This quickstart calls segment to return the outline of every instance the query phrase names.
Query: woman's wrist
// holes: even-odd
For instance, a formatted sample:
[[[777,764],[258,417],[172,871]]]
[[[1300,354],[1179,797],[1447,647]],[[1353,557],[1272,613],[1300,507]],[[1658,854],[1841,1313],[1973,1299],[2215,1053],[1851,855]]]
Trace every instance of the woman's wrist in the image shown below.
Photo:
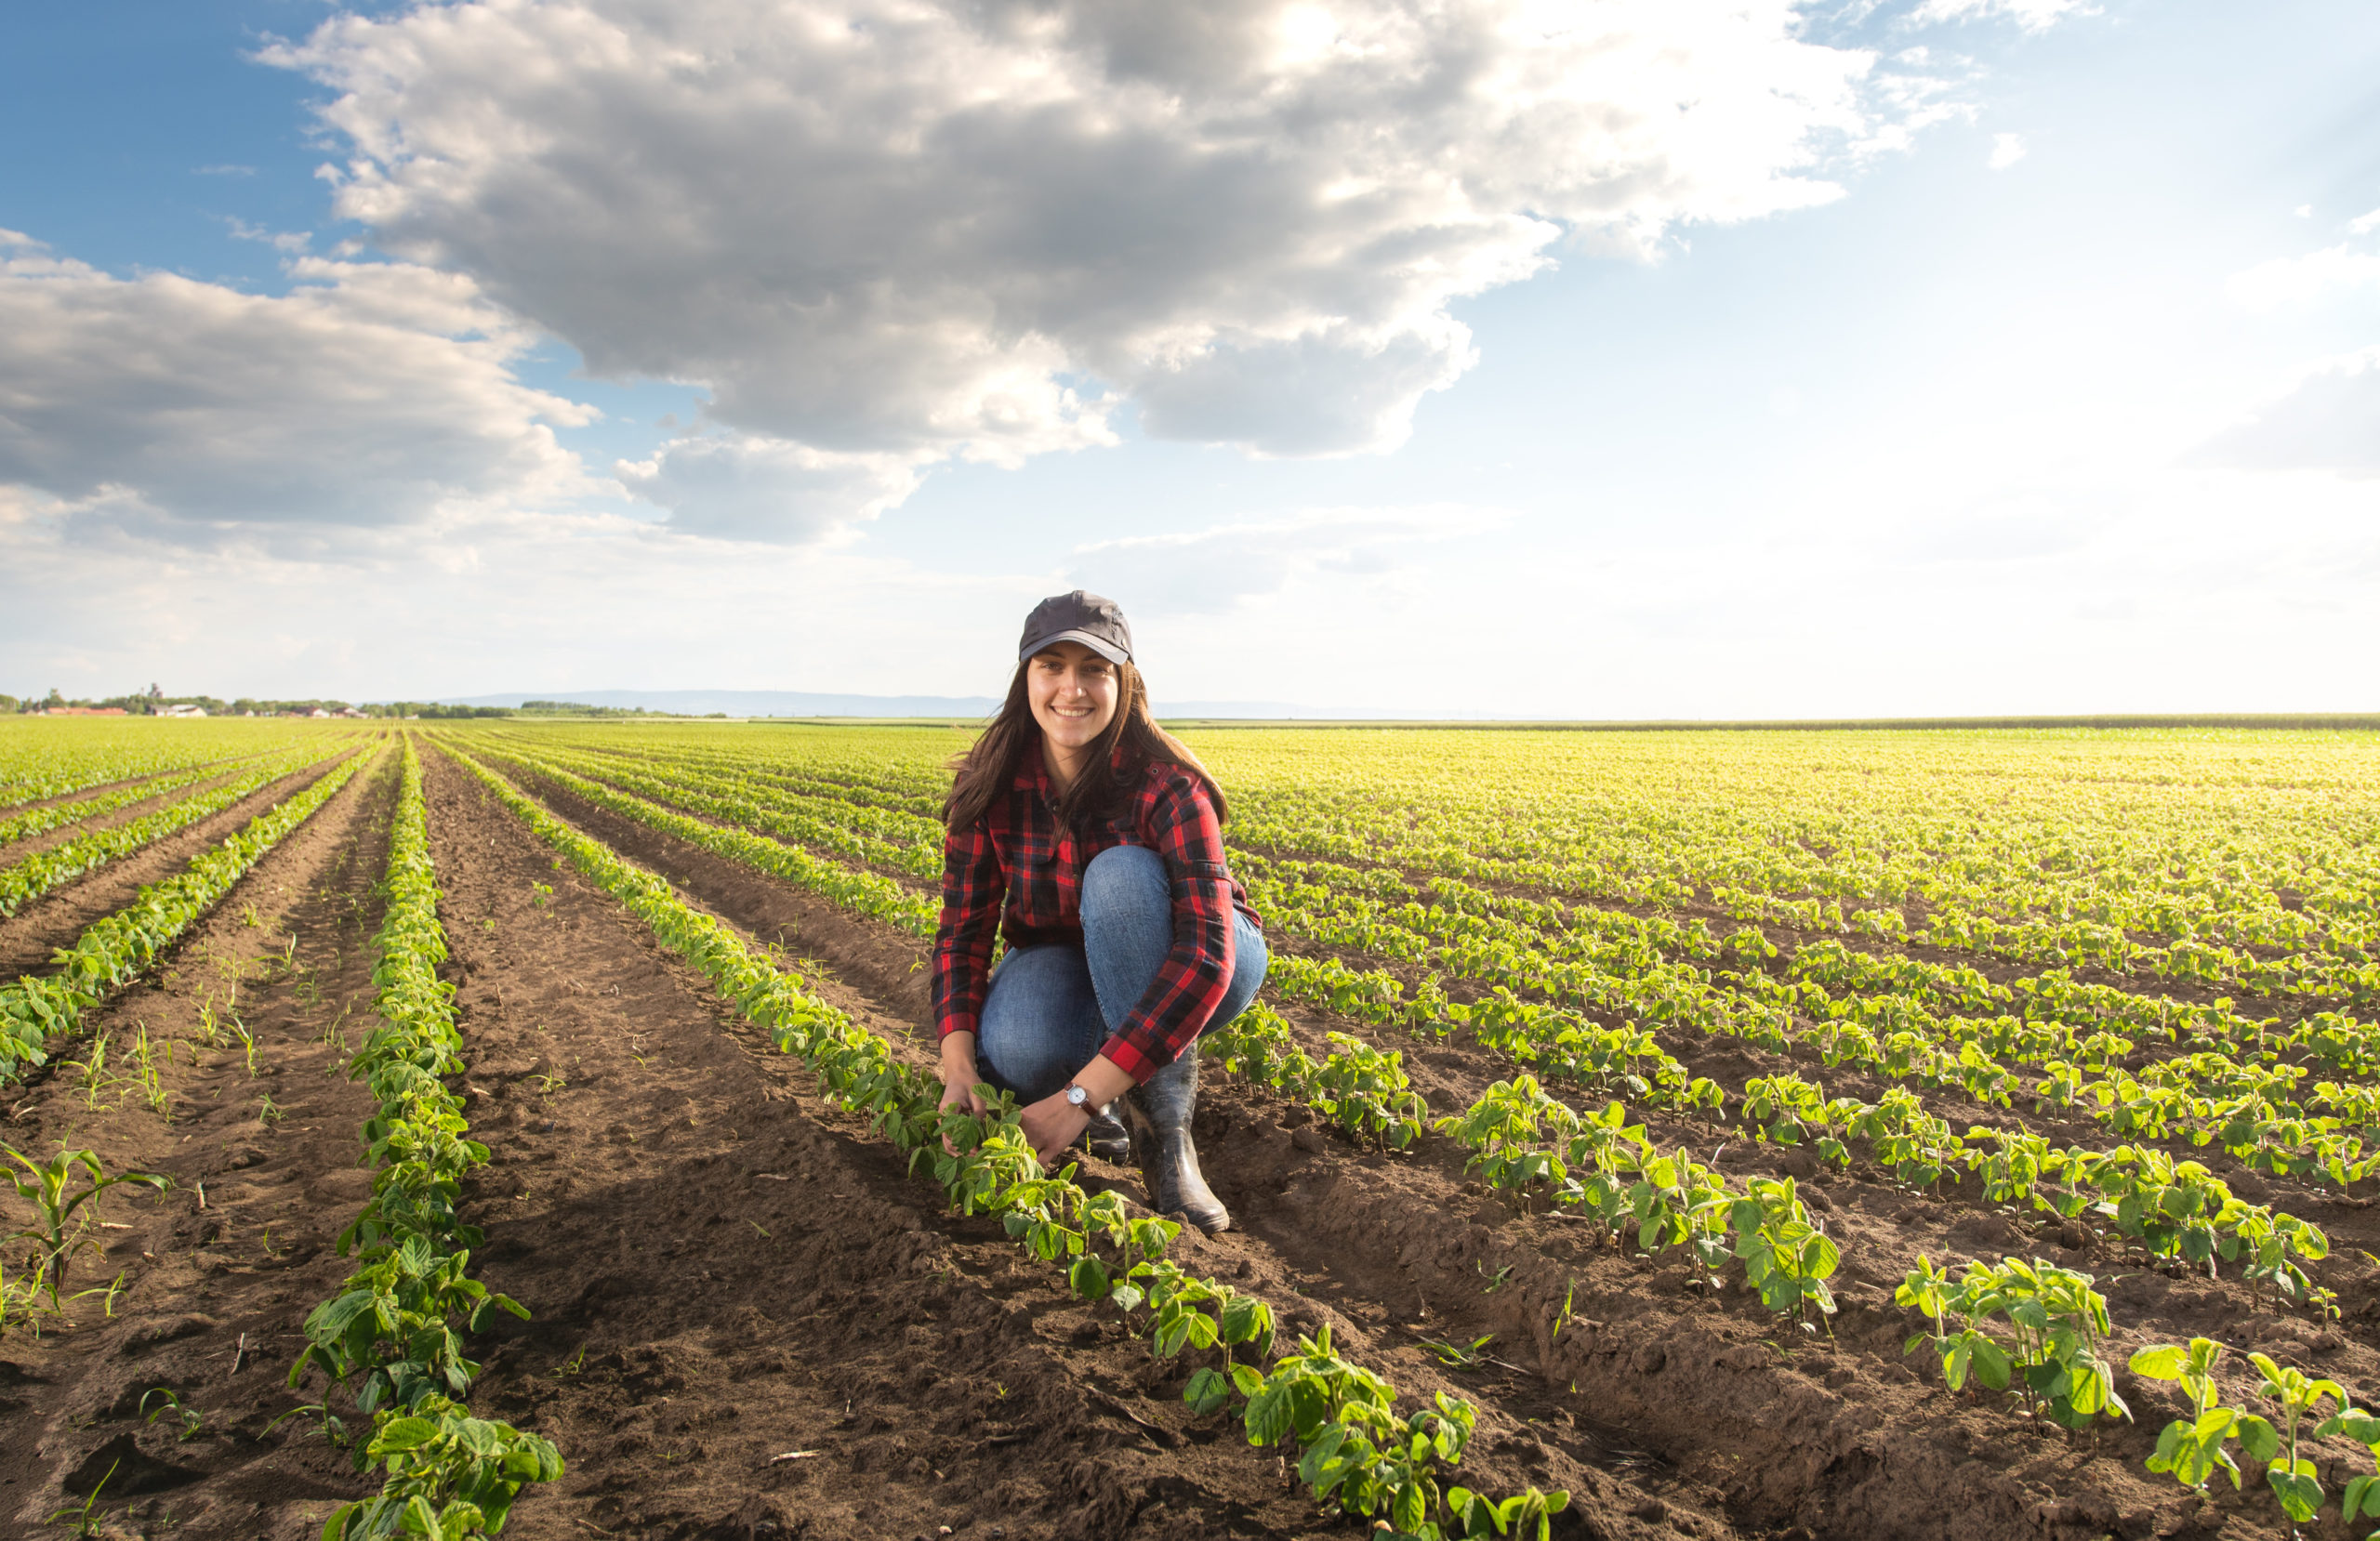
[[[1092,1112],[1104,1107],[1130,1089],[1135,1083],[1129,1073],[1101,1054],[1095,1057],[1074,1079],[1072,1084],[1081,1086],[1089,1095],[1087,1106]]]
[[[945,1034],[941,1038],[939,1050],[941,1077],[946,1082],[954,1075],[965,1075],[970,1085],[978,1078],[975,1034],[959,1029]]]

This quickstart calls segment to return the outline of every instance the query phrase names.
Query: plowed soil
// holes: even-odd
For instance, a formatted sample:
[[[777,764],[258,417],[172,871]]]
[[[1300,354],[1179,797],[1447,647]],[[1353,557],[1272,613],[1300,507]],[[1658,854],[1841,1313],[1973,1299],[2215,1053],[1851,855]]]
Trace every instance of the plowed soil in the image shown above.
[[[892,1148],[816,1099],[810,1078],[449,760],[425,755],[431,837],[469,1062],[466,1108],[495,1159],[466,1193],[483,1279],[536,1313],[490,1329],[473,1404],[555,1440],[571,1469],[525,1497],[506,1534],[547,1538],[1360,1536],[1368,1527],[1317,1513],[1278,1459],[1181,1403],[1186,1364],[1158,1364],[1109,1310],[1082,1308],[991,1222],[953,1218]],[[1566,1487],[1574,1498],[1554,1534],[1573,1537],[2276,1537],[2268,1495],[2190,1496],[2139,1465],[2176,1403],[2161,1386],[2121,1377],[2137,1422],[2081,1438],[2028,1424],[2000,1399],[1954,1394],[1901,1341],[1917,1324],[1890,1291],[1915,1256],[2040,1255],[2100,1273],[2122,1335],[2111,1352],[2206,1332],[2380,1389],[2371,1315],[2380,1311],[2380,1231],[2366,1207],[2292,1189],[2287,1205],[2331,1228],[2343,1327],[2257,1301],[2235,1280],[2174,1277],[2078,1229],[2045,1228],[1964,1193],[1922,1199],[1865,1166],[1830,1177],[1792,1151],[1731,1149],[1728,1171],[1793,1171],[1844,1247],[1843,1310],[1829,1331],[1804,1331],[1684,1268],[1618,1252],[1570,1218],[1512,1211],[1466,1180],[1458,1151],[1434,1135],[1400,1155],[1359,1150],[1269,1092],[1210,1075],[1197,1134],[1235,1228],[1178,1244],[1184,1262],[1272,1300],[1289,1332],[1320,1329],[1412,1398],[1451,1389],[1482,1408],[1466,1479],[1492,1492]],[[41,1518],[115,1463],[101,1506],[125,1535],[300,1539],[361,1484],[307,1415],[267,1428],[324,1387],[284,1388],[303,1315],[345,1272],[328,1244],[364,1195],[354,1137],[365,1099],[335,1071],[370,1003],[370,950],[392,778],[383,770],[352,784],[253,873],[159,976],[100,1013],[115,1057],[136,1031],[189,1046],[163,1073],[173,1121],[122,1087],[90,1108],[77,1070],[55,1066],[16,1095],[10,1143],[46,1152],[62,1139],[177,1179],[165,1198],[110,1196],[110,1257],[78,1265],[76,1289],[125,1271],[112,1319],[90,1297],[37,1344],[13,1327],[0,1346],[0,1536],[42,1535]],[[522,778],[529,791],[748,935],[793,954],[819,993],[921,1062],[929,1056],[919,942]],[[1507,1068],[1484,1050],[1365,1033],[1407,1052],[1435,1112],[1451,1112]],[[1733,1089],[1771,1057],[1700,1040],[1669,1047]],[[229,1038],[201,1044],[202,1007],[222,1018],[233,989],[259,1068]],[[141,1420],[140,1395],[169,1386],[202,1421]],[[1709,1158],[1727,1131],[1673,1123],[1656,1132]],[[1447,1366],[1421,1345],[1490,1336],[1472,1363]],[[1086,1179],[1138,1199],[1137,1175],[1091,1161]],[[1290,1017],[1317,1042],[1338,1021],[1300,1009]]]

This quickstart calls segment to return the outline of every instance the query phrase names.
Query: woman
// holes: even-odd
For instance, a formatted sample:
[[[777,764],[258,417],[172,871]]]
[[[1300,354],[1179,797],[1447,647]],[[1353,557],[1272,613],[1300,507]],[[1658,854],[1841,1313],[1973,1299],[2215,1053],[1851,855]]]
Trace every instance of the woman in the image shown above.
[[[1257,918],[1226,867],[1220,832],[1226,798],[1195,756],[1154,721],[1124,616],[1112,601],[1078,590],[1041,601],[1025,621],[1016,672],[998,715],[959,764],[945,807],[945,875],[932,981],[945,1107],[983,1112],[979,1082],[1012,1091],[1025,1102],[1020,1125],[1045,1164],[1086,1134],[1097,1153],[1136,1156],[1155,1211],[1182,1214],[1210,1234],[1228,1228],[1229,1214],[1203,1179],[1189,1128],[1197,1093],[1197,1036],[1243,1011],[1262,982],[1268,958]],[[996,922],[1008,947],[997,972],[988,968]],[[1120,1097],[1130,1124],[1129,1138],[1110,1111]]]

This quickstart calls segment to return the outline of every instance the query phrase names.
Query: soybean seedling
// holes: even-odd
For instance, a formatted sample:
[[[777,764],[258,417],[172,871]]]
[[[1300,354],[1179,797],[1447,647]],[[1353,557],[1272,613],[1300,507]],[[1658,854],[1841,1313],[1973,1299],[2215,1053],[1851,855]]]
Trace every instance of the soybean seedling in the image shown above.
[[[533,906],[543,907],[549,903],[555,890],[552,885],[541,883],[533,883]]]
[[[2197,1337],[2186,1348],[2168,1344],[2143,1350],[2131,1356],[2130,1370],[2146,1378],[2179,1382],[2190,1403],[2189,1416],[2172,1420],[2159,1437],[2156,1452],[2146,1463],[2150,1471],[2169,1472],[2185,1486],[2202,1491],[2217,1469],[2227,1472],[2235,1490],[2242,1480],[2237,1462],[2222,1446],[2241,1434],[2241,1411],[2217,1405],[2218,1390],[2214,1372],[2225,1350],[2223,1344]]]
[[[2262,1352],[2252,1352],[2249,1359],[2264,1378],[2258,1393],[2276,1405],[2282,1416],[2281,1429],[2255,1414],[2241,1416],[2241,1441],[2251,1455],[2267,1463],[2266,1478],[2288,1517],[2297,1523],[2309,1522],[2323,1505],[2325,1495],[2314,1462],[2300,1454],[2301,1438],[2316,1431],[2302,1428],[2322,1400],[2332,1399],[2341,1418],[2351,1405],[2344,1389],[2333,1379],[2310,1377],[2294,1366],[2281,1366]]]
[[[32,1203],[37,1211],[36,1225],[15,1231],[7,1240],[32,1240],[39,1248],[34,1283],[46,1290],[53,1311],[57,1309],[64,1277],[73,1254],[100,1246],[85,1230],[97,1209],[96,1200],[108,1189],[129,1181],[162,1191],[170,1186],[167,1178],[134,1170],[109,1176],[95,1151],[61,1151],[46,1165],[37,1165],[13,1148],[0,1144],[0,1152],[16,1163],[26,1175],[8,1174],[18,1196]],[[86,1173],[86,1185],[78,1192],[68,1192],[77,1167]],[[87,1203],[93,1206],[70,1236],[69,1227]]]

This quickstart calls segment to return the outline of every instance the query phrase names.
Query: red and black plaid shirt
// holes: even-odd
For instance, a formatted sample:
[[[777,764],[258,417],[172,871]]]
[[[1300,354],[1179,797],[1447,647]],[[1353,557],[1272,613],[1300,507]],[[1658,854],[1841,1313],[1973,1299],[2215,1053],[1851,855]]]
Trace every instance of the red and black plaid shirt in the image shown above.
[[[1023,754],[1009,797],[992,803],[976,825],[946,835],[943,905],[933,955],[932,1002],[939,1033],[977,1032],[987,989],[995,920],[1010,949],[1053,943],[1084,945],[1079,906],[1083,874],[1093,856],[1120,844],[1148,848],[1163,860],[1170,881],[1174,920],[1172,947],[1147,992],[1099,1051],[1140,1082],[1179,1057],[1203,1031],[1226,991],[1234,968],[1233,910],[1260,920],[1227,869],[1216,810],[1198,777],[1175,764],[1150,762],[1121,815],[1081,834],[1064,827],[1054,808],[1056,794],[1037,743]]]

